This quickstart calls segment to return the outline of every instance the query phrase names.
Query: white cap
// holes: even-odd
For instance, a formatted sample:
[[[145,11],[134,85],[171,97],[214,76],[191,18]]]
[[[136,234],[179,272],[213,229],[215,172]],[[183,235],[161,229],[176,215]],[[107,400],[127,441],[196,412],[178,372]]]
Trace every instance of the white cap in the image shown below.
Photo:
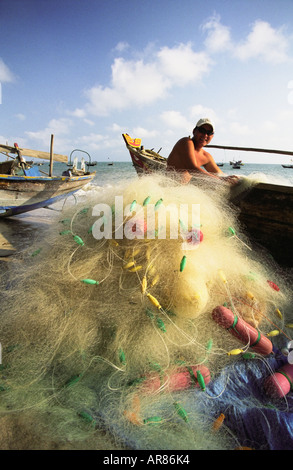
[[[197,122],[196,127],[200,127],[205,124],[207,124],[211,126],[214,132],[214,126],[211,121],[207,118],[202,118]]]

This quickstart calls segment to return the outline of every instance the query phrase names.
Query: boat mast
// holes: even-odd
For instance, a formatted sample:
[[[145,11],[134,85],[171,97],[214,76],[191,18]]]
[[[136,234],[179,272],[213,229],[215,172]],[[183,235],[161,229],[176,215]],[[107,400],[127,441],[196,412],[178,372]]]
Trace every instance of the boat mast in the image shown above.
[[[51,177],[53,173],[53,148],[54,136],[52,133],[51,137],[50,150],[50,161],[49,172],[49,176]]]

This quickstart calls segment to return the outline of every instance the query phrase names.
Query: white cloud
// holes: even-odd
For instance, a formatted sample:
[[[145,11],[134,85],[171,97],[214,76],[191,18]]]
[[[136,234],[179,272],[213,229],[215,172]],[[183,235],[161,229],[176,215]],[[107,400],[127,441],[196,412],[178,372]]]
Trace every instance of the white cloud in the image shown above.
[[[6,145],[11,145],[13,144],[9,144],[8,141],[7,137],[5,137],[1,135],[0,136],[0,143]],[[14,142],[17,142],[17,140],[14,140]]]
[[[169,85],[162,73],[159,70],[155,62],[146,64],[141,60],[136,62],[132,61],[126,61],[120,58],[116,59],[112,68],[113,84],[114,90],[122,94],[124,100],[131,103],[146,104],[153,102],[164,94]]]
[[[69,114],[75,117],[84,118],[86,115],[85,111],[83,110],[85,109],[77,108],[72,112],[69,112]]]
[[[24,114],[20,113],[16,114],[15,117],[21,121],[25,120],[26,118],[26,116]]]
[[[126,60],[120,57],[114,59],[112,66],[111,84],[107,86],[98,85],[86,90],[85,95],[88,101],[83,109],[77,108],[71,115],[83,118],[89,114],[100,116],[105,116],[109,114],[114,110],[119,111],[136,106],[140,107],[149,105],[157,101],[166,98],[172,87],[179,86],[183,86],[189,83],[194,83],[199,81],[209,72],[211,65],[211,61],[207,54],[203,52],[194,52],[190,44],[181,44],[172,48],[164,47],[158,51],[154,51],[153,44],[151,48],[152,54],[148,53],[149,60]]]
[[[288,90],[291,90],[288,93],[288,102],[291,106],[293,103],[293,80],[290,80],[288,83],[287,88],[288,86]]]
[[[205,44],[206,50],[196,51],[190,42],[177,44],[172,47],[166,46],[156,49],[154,43],[149,43],[149,47],[145,47],[144,51],[132,51],[133,57],[124,59],[120,56],[115,58],[111,67],[111,81],[104,86],[99,83],[85,91],[86,102],[84,107],[75,109],[70,115],[75,117],[89,120],[93,116],[103,117],[115,112],[121,112],[127,109],[136,109],[154,104],[164,100],[176,91],[176,87],[183,87],[187,89],[187,85],[197,85],[208,75],[215,64],[213,53],[226,52],[235,59],[246,60],[255,58],[264,60],[275,64],[287,58],[288,40],[282,28],[276,29],[266,22],[258,20],[251,26],[251,30],[244,38],[242,42],[237,43],[233,41],[229,27],[221,23],[219,15],[213,15],[200,27],[206,34]],[[198,104],[191,111],[189,116],[181,116],[174,111],[166,111],[161,117],[168,125],[173,126],[175,122],[181,128],[189,127],[191,121],[206,116],[216,122],[217,118],[214,111]],[[131,46],[122,41],[116,45],[114,51],[121,53]]]
[[[124,101],[117,91],[108,87],[104,88],[101,86],[95,86],[85,92],[88,102],[85,108],[85,114],[89,113],[93,115],[101,116],[105,116],[114,109],[122,109],[124,106]]]
[[[164,47],[157,53],[160,63],[160,69],[166,76],[170,78],[173,84],[184,86],[187,83],[199,81],[210,71],[211,60],[205,52],[194,52],[192,49],[191,44],[181,44],[175,48]]]
[[[266,132],[276,132],[277,128],[276,122],[271,121],[267,120],[263,122],[262,122],[260,126],[261,130],[261,131]]]
[[[12,82],[14,79],[15,78],[13,74],[8,67],[0,57],[0,82],[3,83],[8,82]]]
[[[275,64],[284,62],[288,60],[287,50],[289,44],[287,39],[283,33],[282,28],[278,29],[274,29],[268,22],[257,20],[254,24],[251,31],[244,42],[236,46],[234,52],[236,57],[242,60],[246,60],[252,58],[262,59],[267,62]]]
[[[120,124],[114,123],[112,125],[108,127],[108,130],[111,132],[119,133],[123,133],[124,131],[124,127],[119,125]]]
[[[232,122],[229,126],[231,134],[237,136],[248,136],[252,134],[253,133],[250,127],[244,124],[245,125],[238,123],[240,122]]]
[[[160,118],[166,127],[167,125],[168,130],[174,129],[175,130],[183,130],[186,132],[191,132],[200,118],[208,117],[216,126],[218,119],[216,113],[213,109],[199,104],[194,106],[189,109],[185,116],[180,111],[174,110],[165,111],[161,113]]]
[[[82,145],[83,147],[86,143],[87,148],[93,149],[97,149],[101,148],[102,144],[108,139],[108,136],[106,136],[99,134],[93,133],[88,134],[90,135],[85,135],[81,137],[78,139],[78,143]]]
[[[142,127],[135,127],[134,129],[133,127],[132,134],[134,136],[138,136],[139,138],[143,138],[154,137],[158,135],[159,134],[158,131],[154,130],[148,130]]]
[[[87,90],[86,95],[88,101],[85,110],[93,115],[104,116],[113,110],[120,110],[131,107],[151,104],[156,100],[162,98],[169,86],[169,83],[158,69],[156,63],[145,64],[142,60],[136,61],[127,61],[121,58],[116,58],[112,67],[112,87],[107,87],[97,86]]]
[[[228,118],[235,119],[238,114],[238,109],[236,108],[231,108],[227,110],[226,111],[226,115]]]
[[[214,15],[204,24],[202,26],[202,30],[207,32],[207,38],[205,41],[205,45],[210,52],[217,52],[229,49],[231,48],[231,44],[230,29],[226,26],[220,23],[220,15]]]
[[[66,118],[62,118],[60,119],[53,119],[49,122],[48,126],[44,129],[39,131],[27,131],[26,134],[28,137],[30,139],[38,142],[38,144],[44,147],[48,147],[50,144],[50,140],[52,133],[54,136],[54,141],[58,143],[58,149],[67,144],[65,137],[70,134],[71,127],[72,121]]]
[[[110,149],[121,149],[121,145],[122,139],[121,134],[118,136],[113,136],[113,132],[111,135],[107,134],[102,135],[102,134],[91,133],[83,136],[77,139],[76,144],[80,148],[90,152],[104,151]]]
[[[120,53],[126,50],[130,47],[128,43],[126,42],[121,41],[115,46],[114,51],[120,52]]]
[[[238,43],[233,40],[230,33],[230,28],[224,25],[220,21],[220,16],[215,14],[204,23],[200,28],[207,33],[207,37],[205,41],[205,45],[209,53],[215,53],[225,51],[231,51],[233,56],[243,61],[255,58],[264,60],[266,62],[274,64],[282,63],[288,60],[288,56],[287,51],[289,47],[289,40],[284,33],[284,28],[273,28],[270,23],[262,20],[256,20],[253,24],[250,31],[247,36],[242,42]]]
[[[180,129],[184,129],[185,131],[191,129],[192,125],[192,121],[187,118],[180,113],[179,111],[171,110],[170,111],[166,111],[162,113],[161,113],[160,117],[164,123],[167,127],[167,128]]]
[[[77,108],[73,111],[67,111],[66,114],[70,116],[82,119],[84,123],[85,123],[90,126],[93,126],[95,123],[91,120],[86,117],[87,115],[85,110],[80,108]]]
[[[89,119],[85,118],[83,121],[90,126],[94,126],[95,125],[94,121],[93,121]]]
[[[197,121],[201,118],[208,118],[216,125],[218,121],[218,118],[216,113],[213,109],[199,104],[192,107],[190,111],[190,115],[192,119]]]

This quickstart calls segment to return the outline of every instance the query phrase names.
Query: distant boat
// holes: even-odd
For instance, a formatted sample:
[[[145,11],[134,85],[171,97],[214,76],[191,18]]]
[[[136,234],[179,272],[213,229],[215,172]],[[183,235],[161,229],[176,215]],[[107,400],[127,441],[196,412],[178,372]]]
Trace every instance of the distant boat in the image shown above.
[[[108,164],[109,166],[113,165],[113,162],[108,162]],[[109,158],[108,159],[109,161]]]
[[[91,173],[83,171],[74,172],[74,169],[65,171],[61,176],[52,176],[53,159],[60,162],[67,162],[67,156],[61,155],[53,155],[52,150],[50,153],[18,148],[18,144],[14,144],[14,148],[7,145],[0,145],[0,152],[5,153],[7,156],[12,153],[11,160],[0,163],[0,218],[5,217],[9,217],[41,208],[47,207],[68,196],[74,193],[90,182],[95,177],[95,172]],[[38,158],[46,159],[50,160],[49,175],[39,171],[38,166],[32,166],[28,165],[23,155]]]
[[[242,162],[242,160],[235,161],[235,159],[232,161],[230,161],[230,165],[231,165],[233,169],[240,169],[241,167],[241,166],[245,165]]]
[[[293,168],[293,163],[291,164],[282,164],[282,167],[285,168]],[[291,161],[293,162],[292,158]]]
[[[237,162],[235,162],[232,164],[232,168],[235,169],[240,169],[241,167],[241,163]]]
[[[218,167],[223,167],[224,165],[224,163],[216,163]]]
[[[91,161],[91,157],[89,153],[83,150],[79,149],[75,149],[70,153],[69,162],[68,161],[67,166],[73,166],[72,160],[74,152],[79,152],[84,153],[88,156],[88,160],[84,163],[88,166],[95,166],[97,165],[97,161]]]

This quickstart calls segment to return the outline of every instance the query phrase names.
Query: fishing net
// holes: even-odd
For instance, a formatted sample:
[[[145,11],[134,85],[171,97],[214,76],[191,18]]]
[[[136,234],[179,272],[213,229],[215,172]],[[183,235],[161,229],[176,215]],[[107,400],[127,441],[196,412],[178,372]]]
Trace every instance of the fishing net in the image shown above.
[[[221,183],[210,192],[199,178],[197,185],[182,185],[170,177],[156,175],[141,177],[94,194],[81,204],[67,209],[58,222],[53,224],[46,237],[20,254],[9,274],[2,275],[1,330],[2,360],[0,382],[1,416],[5,418],[28,415],[33,417],[34,432],[50,436],[61,445],[90,440],[89,448],[99,445],[99,431],[106,431],[123,447],[137,449],[232,449],[250,444],[255,447],[269,448],[269,438],[253,424],[254,434],[238,432],[235,422],[245,415],[235,416],[244,405],[246,410],[269,408],[270,398],[264,393],[263,382],[279,364],[271,363],[274,353],[264,338],[274,347],[284,351],[290,342],[289,311],[291,292],[279,268],[254,250],[227,201],[227,187]],[[220,306],[233,314],[233,325],[224,329],[212,314]],[[250,338],[251,330],[241,338],[230,333],[240,321],[258,331],[255,343]],[[261,392],[259,396],[250,393],[255,383]],[[286,396],[280,400],[280,407],[289,407]]]

